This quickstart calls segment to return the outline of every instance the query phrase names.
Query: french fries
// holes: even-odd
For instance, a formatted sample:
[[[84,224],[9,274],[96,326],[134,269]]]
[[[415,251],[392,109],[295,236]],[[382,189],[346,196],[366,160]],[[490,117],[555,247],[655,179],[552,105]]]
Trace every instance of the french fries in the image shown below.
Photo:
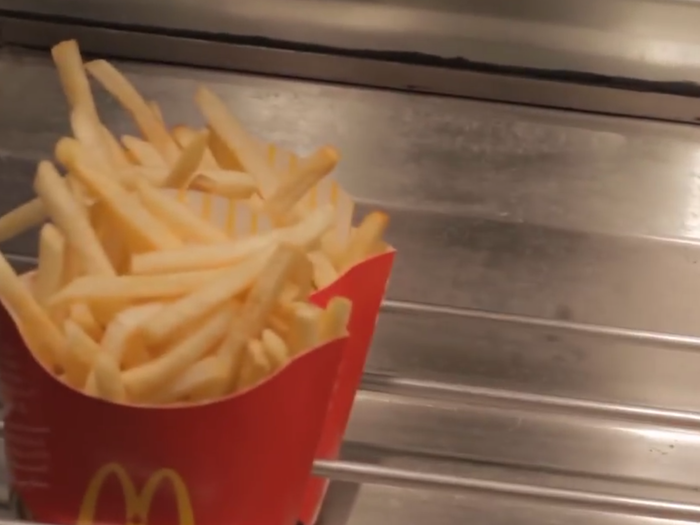
[[[202,86],[194,98],[208,125],[202,130],[179,126],[169,130],[158,103],[145,99],[113,65],[100,59],[84,65],[76,42],[70,41],[57,45],[52,52],[69,105],[73,136],[59,139],[53,155],[67,173],[61,175],[50,160],[39,163],[34,186],[37,197],[0,218],[0,242],[48,220],[40,234],[38,268],[32,278],[20,278],[0,253],[0,298],[15,320],[30,350],[48,371],[73,388],[111,402],[142,405],[199,403],[255,387],[305,352],[346,334],[352,306],[348,298],[334,297],[324,310],[308,301],[313,291],[332,285],[351,266],[388,249],[383,239],[389,217],[379,212],[370,213],[353,231],[340,220],[337,184],[328,177],[340,159],[337,150],[325,145],[306,158],[278,149],[249,134],[215,94]],[[120,143],[99,119],[86,72],[119,101],[135,122],[142,136],[123,136]]]

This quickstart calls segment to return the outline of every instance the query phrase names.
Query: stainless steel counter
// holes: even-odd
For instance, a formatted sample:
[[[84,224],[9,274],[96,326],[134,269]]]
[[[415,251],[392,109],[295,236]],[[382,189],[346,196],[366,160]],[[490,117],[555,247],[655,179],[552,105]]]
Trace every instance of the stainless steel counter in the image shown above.
[[[700,328],[697,305],[700,292],[700,132],[698,128],[420,95],[399,93],[128,62],[123,69],[148,98],[158,100],[171,124],[198,121],[191,99],[196,83],[205,82],[230,103],[245,124],[267,138],[304,151],[324,141],[336,144],[344,155],[338,176],[365,208],[378,206],[393,213],[389,238],[399,250],[396,269],[378,329],[363,389],[357,400],[341,462],[317,465],[318,472],[336,479],[323,516],[324,524],[381,525],[424,523],[490,525],[620,525],[700,522],[700,395]],[[54,141],[68,130],[65,106],[53,68],[45,56],[5,48],[0,58],[0,98],[0,213],[27,198],[35,163],[51,153]],[[101,95],[98,102],[106,124],[120,132],[131,131],[128,119],[112,101]],[[31,235],[3,246],[27,264],[35,254],[35,238]]]

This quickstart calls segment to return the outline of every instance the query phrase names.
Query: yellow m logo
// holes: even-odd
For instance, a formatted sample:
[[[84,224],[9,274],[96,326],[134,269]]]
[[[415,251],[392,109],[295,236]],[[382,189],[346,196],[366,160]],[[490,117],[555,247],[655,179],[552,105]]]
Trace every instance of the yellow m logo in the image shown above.
[[[162,469],[155,472],[148,480],[140,495],[131,479],[123,467],[116,463],[110,463],[102,467],[92,478],[82,502],[78,518],[77,525],[93,525],[96,512],[97,503],[102,487],[108,476],[113,475],[117,478],[123,490],[126,507],[127,525],[131,525],[134,521],[146,524],[153,497],[159,485],[163,482],[169,481],[173,489],[176,499],[179,517],[179,525],[194,525],[194,516],[187,488],[180,476],[173,469]]]

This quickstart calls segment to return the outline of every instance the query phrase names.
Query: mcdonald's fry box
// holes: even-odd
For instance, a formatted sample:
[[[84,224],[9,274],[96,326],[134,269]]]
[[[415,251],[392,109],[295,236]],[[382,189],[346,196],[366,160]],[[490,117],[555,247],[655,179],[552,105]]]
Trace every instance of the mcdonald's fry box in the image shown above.
[[[102,523],[208,525],[290,525],[300,520],[303,525],[314,525],[329,481],[310,476],[313,459],[337,459],[394,261],[394,250],[386,244],[311,296],[311,301],[323,307],[335,296],[349,297],[353,305],[348,327],[350,336],[301,355],[268,380],[253,389],[219,401],[192,406],[156,407],[135,407],[112,404],[78,393],[54,378],[35,362],[9,313],[0,310],[0,385],[5,406],[6,445],[13,489],[26,512],[33,519],[49,523]],[[173,192],[177,198],[236,238],[272,229],[272,222],[249,204],[195,191]],[[332,203],[336,218],[332,231],[336,240],[346,242],[353,233],[352,222],[354,203],[333,178],[328,176],[308,193],[303,204],[311,209]]]
[[[59,381],[36,362],[7,311],[0,310],[0,381],[5,409],[6,449],[13,493],[22,509],[20,516],[46,523],[67,524],[238,525],[293,525],[297,521],[303,490],[309,475],[346,338],[337,340],[302,354],[259,386],[217,401],[185,406],[141,407],[115,404],[84,395]]]

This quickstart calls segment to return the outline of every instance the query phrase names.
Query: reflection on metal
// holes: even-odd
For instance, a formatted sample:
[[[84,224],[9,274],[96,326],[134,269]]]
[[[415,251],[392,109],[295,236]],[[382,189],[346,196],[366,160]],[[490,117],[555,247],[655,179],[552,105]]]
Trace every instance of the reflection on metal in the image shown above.
[[[359,213],[377,205],[393,213],[389,237],[400,253],[340,461],[317,463],[317,473],[335,479],[322,520],[325,525],[462,525],[465,516],[478,525],[653,525],[700,521],[697,473],[700,469],[699,325],[697,303],[700,292],[700,202],[694,192],[700,172],[700,130],[692,127],[420,95],[354,88],[161,65],[124,63],[123,70],[148,99],[158,100],[171,125],[198,119],[191,97],[198,82],[208,83],[256,134],[304,152],[323,142],[333,143],[344,153],[337,177],[359,199]],[[30,197],[32,172],[68,127],[67,111],[54,69],[46,56],[7,48],[0,56],[0,78],[11,78],[0,91],[0,213]],[[95,90],[102,118],[118,134],[135,132],[127,116],[101,91]],[[33,233],[3,245],[19,266],[30,264],[37,251]],[[93,34],[93,50],[110,42],[105,34]]]

